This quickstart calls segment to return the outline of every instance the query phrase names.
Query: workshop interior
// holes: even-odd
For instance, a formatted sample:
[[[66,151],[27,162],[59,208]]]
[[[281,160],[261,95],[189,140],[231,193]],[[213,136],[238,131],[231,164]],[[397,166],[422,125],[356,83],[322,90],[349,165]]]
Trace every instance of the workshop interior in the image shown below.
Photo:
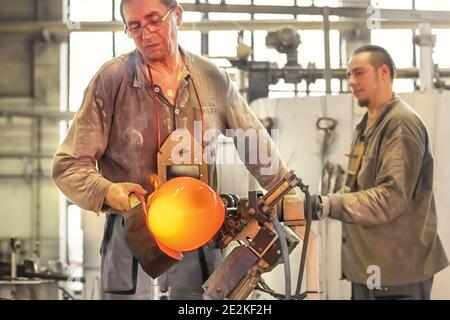
[[[344,187],[353,131],[365,113],[353,95],[348,81],[347,64],[354,50],[366,44],[382,45],[392,56],[398,70],[392,90],[419,114],[428,131],[434,162],[434,194],[437,212],[437,230],[446,254],[450,255],[450,150],[447,144],[450,134],[448,102],[450,98],[450,2],[422,0],[179,0],[184,12],[178,42],[185,50],[208,58],[227,73],[272,138],[289,172],[270,189],[264,190],[241,162],[232,139],[219,135],[216,153],[217,191],[208,186],[208,169],[205,164],[182,163],[181,169],[172,168],[168,154],[174,145],[163,145],[157,160],[159,188],[149,199],[130,198],[130,210],[124,218],[131,249],[147,273],[155,279],[183,258],[183,251],[193,250],[206,243],[212,243],[224,251],[224,260],[202,286],[210,299],[257,300],[289,299],[304,300],[347,300],[351,298],[351,284],[341,276],[342,221],[320,218],[323,207],[321,195],[341,192]],[[25,300],[101,300],[101,246],[105,225],[105,215],[84,210],[66,198],[52,182],[52,160],[83,100],[84,92],[92,78],[105,62],[135,49],[134,43],[125,33],[120,11],[120,0],[0,0],[0,299]],[[431,299],[450,300],[450,267],[434,275]],[[163,292],[155,280],[152,299],[170,299],[170,291]],[[183,218],[169,213],[185,211],[192,215]],[[142,226],[152,231],[143,235],[137,233]]]

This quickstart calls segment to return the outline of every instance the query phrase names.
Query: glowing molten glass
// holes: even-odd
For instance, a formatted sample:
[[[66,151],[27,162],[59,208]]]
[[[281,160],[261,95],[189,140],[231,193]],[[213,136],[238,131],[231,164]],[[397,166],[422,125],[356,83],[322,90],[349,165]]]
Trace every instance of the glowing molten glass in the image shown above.
[[[169,180],[148,197],[148,213],[147,220],[148,226],[158,242],[169,249],[176,251],[190,251],[198,248],[207,243],[219,229],[224,221],[225,210],[222,202],[219,196],[208,185],[197,179],[186,177],[180,177]]]

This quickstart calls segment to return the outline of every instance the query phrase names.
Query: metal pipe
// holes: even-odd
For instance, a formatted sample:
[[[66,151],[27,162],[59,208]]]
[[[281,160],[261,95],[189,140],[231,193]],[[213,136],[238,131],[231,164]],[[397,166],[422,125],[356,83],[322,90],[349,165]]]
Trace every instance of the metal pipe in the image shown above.
[[[195,3],[193,4],[181,3],[185,11],[204,12],[218,12],[241,13],[263,13],[267,14],[314,15],[323,15],[322,8],[317,6],[284,6],[262,5],[242,5]],[[380,12],[383,19],[405,21],[412,21],[416,22],[425,20],[430,21],[449,21],[450,17],[450,12],[435,11],[427,10],[415,11],[407,9],[381,9]],[[329,14],[342,17],[367,19],[367,7],[331,7]]]
[[[60,35],[65,37],[72,32],[119,32],[124,30],[122,22],[82,22],[79,29],[68,29],[65,23],[57,21],[36,21],[32,22],[24,21],[22,22],[6,22],[0,23],[0,34],[40,34],[45,30],[52,34]],[[180,28],[181,31],[196,31],[205,32],[213,30],[244,30],[253,31],[258,30],[277,29],[288,26],[301,30],[322,30],[323,26],[323,22],[317,21],[275,20],[243,20],[241,21],[214,21],[184,22]],[[399,21],[391,20],[387,21],[383,20],[380,23],[380,29],[416,29],[418,22]],[[344,21],[334,21],[330,22],[330,29],[342,31],[347,30],[353,30],[355,26],[361,19],[356,20]],[[450,16],[448,21],[440,21],[430,22],[433,29],[440,28],[450,28]]]
[[[17,278],[17,259],[16,254],[17,256],[17,251],[21,246],[21,245],[18,239],[14,237],[10,239],[11,261],[11,280],[13,280]]]
[[[15,117],[38,118],[44,118],[58,120],[72,120],[75,114],[74,112],[68,112],[70,111],[63,112],[52,110],[41,110],[18,108],[0,108],[0,116],[9,117]]]
[[[158,279],[157,278],[155,279],[152,278],[151,281],[151,300],[160,300],[161,296],[160,287],[158,283]]]
[[[42,188],[41,183],[42,178],[41,177],[43,171],[42,167],[41,158],[35,158],[34,160],[36,164],[35,172],[37,173],[37,177],[34,181],[36,182],[36,219],[35,223],[36,233],[36,237],[35,241],[40,241],[41,233],[41,192]],[[42,118],[37,118],[36,121],[37,122],[36,127],[37,132],[36,137],[36,148],[35,153],[40,154],[42,151]]]
[[[323,19],[324,47],[325,66],[324,75],[326,88],[325,92],[328,94],[331,94],[331,80],[330,47],[330,25],[329,16],[330,8],[328,7],[324,7],[323,10]]]
[[[419,74],[420,82],[420,91],[424,92],[432,89],[433,87],[434,70],[433,53],[433,48],[435,44],[436,38],[431,32],[432,30],[430,24],[420,24],[418,30],[419,28],[418,44],[420,48],[420,70]]]
[[[21,179],[30,180],[35,179],[37,178],[37,174],[0,174],[0,180],[17,180]],[[51,179],[51,175],[49,174],[43,174],[38,178],[43,179]]]
[[[281,75],[285,71],[296,71],[301,74],[305,76],[311,76],[320,79],[324,78],[325,69],[309,69],[300,67],[290,66],[286,66],[280,69],[276,68],[270,68],[271,71],[278,71]],[[414,79],[419,77],[419,69],[415,68],[408,68],[404,69],[398,69],[396,78],[407,79]],[[346,79],[346,69],[342,68],[337,69],[331,69],[331,77],[338,79]],[[439,69],[439,73],[442,78],[450,78],[450,68],[445,69]],[[260,69],[257,70],[261,71]]]
[[[31,236],[33,243],[37,237],[36,220],[37,222],[37,200],[38,188],[39,180],[37,176],[38,172],[36,172],[35,167],[35,159],[32,159],[30,168],[25,167],[24,173],[29,173],[32,175],[36,175],[30,182],[30,190],[31,188],[30,197],[30,230]],[[37,133],[37,128],[36,117],[31,121],[31,125],[30,132],[31,132],[30,139],[30,146],[33,153],[37,153],[36,147],[37,139],[36,141]]]
[[[31,158],[35,158],[52,159],[54,155],[55,154],[49,153],[42,153],[42,152],[38,154],[30,152],[0,152],[0,159],[16,159]]]

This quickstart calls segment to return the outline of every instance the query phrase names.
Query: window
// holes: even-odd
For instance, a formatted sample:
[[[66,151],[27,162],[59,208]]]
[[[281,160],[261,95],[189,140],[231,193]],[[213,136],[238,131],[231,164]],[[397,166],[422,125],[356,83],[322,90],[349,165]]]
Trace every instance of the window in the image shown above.
[[[381,29],[371,31],[371,40],[372,44],[379,45],[386,49],[391,55],[395,63],[397,68],[408,68],[412,67],[413,63],[413,34],[411,30]]]
[[[293,0],[277,0],[276,2],[272,0],[254,0],[254,4],[257,5],[270,5],[291,6],[295,5],[295,1]]]
[[[431,32],[436,35],[436,42],[435,47],[433,53],[433,57],[434,63],[438,64],[439,68],[450,68],[450,57],[449,59],[450,45],[448,39],[450,39],[450,30],[442,29],[436,29]]]
[[[374,8],[387,9],[412,9],[412,0],[398,0],[394,1],[390,0],[371,0],[371,4]]]
[[[415,5],[416,9],[421,10],[445,10],[449,11],[450,9],[450,2],[447,0],[435,0],[431,1],[427,0],[415,0]]]
[[[186,50],[199,55],[201,54],[201,33],[198,31],[181,31],[178,36],[180,45]]]
[[[112,42],[112,32],[76,32],[70,34],[70,50],[69,101],[69,111],[76,111],[80,107],[82,100],[84,91],[91,79],[103,64],[113,57]]]
[[[113,16],[112,1],[110,0],[94,0],[96,1],[88,0],[70,0],[70,19],[73,21],[111,21]],[[120,3],[120,0],[115,2]]]

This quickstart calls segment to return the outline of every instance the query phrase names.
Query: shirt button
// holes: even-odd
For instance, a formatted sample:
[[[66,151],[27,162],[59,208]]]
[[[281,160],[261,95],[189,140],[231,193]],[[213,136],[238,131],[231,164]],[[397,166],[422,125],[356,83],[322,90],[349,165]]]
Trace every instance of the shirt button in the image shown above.
[[[180,112],[180,110],[179,109],[175,109],[175,111],[174,111],[177,116]]]
[[[346,238],[344,236],[342,239],[342,243],[345,243],[346,242]]]
[[[159,87],[155,87],[155,89],[154,89],[156,93],[159,93],[160,91]]]

